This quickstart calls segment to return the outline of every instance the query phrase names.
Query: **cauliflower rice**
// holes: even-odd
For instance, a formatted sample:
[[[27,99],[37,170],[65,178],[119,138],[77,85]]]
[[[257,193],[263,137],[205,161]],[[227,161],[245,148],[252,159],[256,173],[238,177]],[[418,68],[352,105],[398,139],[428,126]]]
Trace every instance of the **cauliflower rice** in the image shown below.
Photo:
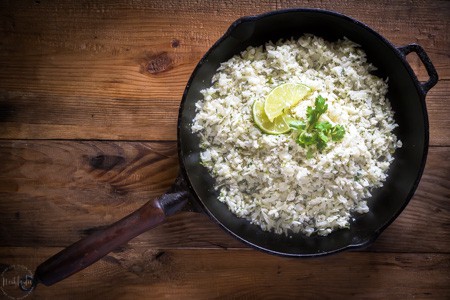
[[[336,229],[349,227],[351,214],[355,212],[361,214],[369,212],[366,199],[371,196],[371,190],[383,186],[395,149],[401,147],[401,143],[392,132],[396,125],[393,118],[393,112],[386,96],[388,88],[387,82],[371,74],[376,68],[367,62],[365,52],[356,44],[346,38],[333,43],[312,35],[304,35],[299,39],[281,40],[276,43],[269,42],[259,47],[251,47],[221,64],[212,80],[212,86],[202,91],[203,98],[196,103],[196,115],[191,128],[201,139],[201,161],[215,179],[220,201],[224,202],[234,214],[260,226],[264,230],[282,234],[297,233],[327,235]],[[252,118],[252,106],[255,100],[265,99],[272,89],[283,83],[303,83],[315,90],[292,110],[296,118],[305,119],[307,106],[314,106],[314,100],[319,94],[327,99],[328,111],[320,118],[344,126],[346,132],[342,141],[330,143],[323,153],[316,152],[312,158],[306,159],[307,150],[296,143],[293,132],[279,135],[266,134],[256,127]]]

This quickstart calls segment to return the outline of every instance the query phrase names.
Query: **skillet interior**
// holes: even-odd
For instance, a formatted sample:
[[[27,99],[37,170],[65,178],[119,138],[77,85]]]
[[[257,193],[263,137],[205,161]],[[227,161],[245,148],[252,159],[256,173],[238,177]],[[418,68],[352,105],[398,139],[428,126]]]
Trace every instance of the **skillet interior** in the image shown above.
[[[410,200],[418,184],[424,167],[428,144],[428,123],[423,93],[409,66],[396,48],[379,35],[363,24],[342,15],[322,10],[299,9],[269,13],[261,16],[242,18],[235,22],[226,33],[204,56],[193,73],[187,85],[180,108],[178,131],[179,153],[182,170],[192,190],[206,210],[214,219],[228,231],[243,241],[262,250],[277,254],[292,256],[311,256],[327,254],[346,249],[365,246],[371,243],[398,215]],[[301,234],[294,234],[290,237],[262,231],[259,227],[233,215],[224,204],[217,201],[217,192],[213,189],[214,180],[200,164],[199,138],[190,129],[195,113],[195,104],[201,97],[199,91],[210,86],[212,77],[221,62],[225,61],[249,46],[258,46],[270,40],[276,41],[281,38],[298,37],[305,33],[311,33],[331,41],[346,37],[362,46],[368,56],[368,60],[378,68],[377,75],[389,79],[389,98],[395,114],[395,119],[399,127],[396,131],[404,146],[396,151],[394,163],[390,167],[389,176],[382,189],[376,190],[368,201],[370,212],[363,215],[356,215],[349,230],[339,230],[325,237],[316,236],[306,237]]]

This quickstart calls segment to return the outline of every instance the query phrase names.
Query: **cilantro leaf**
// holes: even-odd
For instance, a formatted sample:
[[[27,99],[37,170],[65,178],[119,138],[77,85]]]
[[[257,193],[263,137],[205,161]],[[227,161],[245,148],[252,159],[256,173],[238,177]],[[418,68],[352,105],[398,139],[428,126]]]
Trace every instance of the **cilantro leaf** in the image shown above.
[[[308,148],[307,153],[307,159],[312,158],[315,150],[322,152],[327,147],[327,143],[331,140],[334,141],[338,141],[342,139],[345,133],[345,128],[341,125],[337,125],[333,126],[330,122],[326,121],[319,122],[320,116],[327,111],[328,107],[326,103],[326,99],[319,95],[315,100],[315,104],[314,107],[308,106],[306,114],[307,119],[307,123],[300,120],[297,120],[290,118],[287,121],[290,127],[298,131],[299,133],[296,141],[301,147]]]
[[[333,141],[338,141],[342,139],[345,133],[345,131],[344,127],[340,125],[335,125],[331,130],[331,136]]]
[[[307,113],[306,115],[308,119],[308,128],[315,125],[318,121],[321,115],[327,111],[328,105],[325,103],[326,99],[319,95],[315,100],[315,106],[314,108],[309,106],[307,108]]]
[[[316,142],[316,138],[312,135],[309,133],[305,131],[302,131],[298,137],[297,142],[299,145],[303,147],[312,145]]]
[[[333,127],[331,123],[327,121],[323,122],[318,122],[315,126],[316,129],[323,132],[329,132],[332,128]]]
[[[291,128],[299,130],[304,129],[305,129],[306,125],[303,121],[290,118],[289,119],[285,119],[288,124]]]

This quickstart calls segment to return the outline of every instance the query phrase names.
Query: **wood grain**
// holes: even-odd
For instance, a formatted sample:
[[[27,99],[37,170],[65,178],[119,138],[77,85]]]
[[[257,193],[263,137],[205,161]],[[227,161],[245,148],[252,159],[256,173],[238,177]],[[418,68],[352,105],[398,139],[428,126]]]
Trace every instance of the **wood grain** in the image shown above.
[[[404,211],[370,248],[317,259],[288,259],[254,251],[230,236],[204,214],[183,212],[171,217],[165,224],[132,240],[87,269],[50,288],[40,286],[25,299],[212,299],[297,299],[301,298],[450,299],[450,161],[450,37],[450,1],[387,1],[234,0],[214,1],[190,0],[118,1],[23,0],[19,1],[0,1],[0,274],[8,265],[19,264],[32,270],[43,261],[66,246],[133,211],[150,199],[164,193],[177,177],[176,123],[178,108],[186,82],[200,58],[237,18],[283,8],[304,7],[329,9],[348,15],[365,23],[397,46],[415,43],[422,45],[437,69],[441,81],[427,94],[431,146],[425,171],[416,193]],[[416,55],[412,54],[406,58],[421,81],[428,79],[424,67]]]
[[[51,235],[54,228],[71,228],[70,221],[73,215],[84,216],[82,222],[88,221],[84,217],[110,222],[120,219],[119,215],[124,216],[151,198],[162,194],[173,182],[178,170],[175,143],[160,143],[134,144],[101,142],[97,143],[83,142],[49,142],[35,143],[14,141],[1,148],[1,193],[3,200],[1,205],[5,207],[4,213],[8,212],[14,218],[7,221],[29,231],[23,234],[43,243],[36,231],[41,230]],[[15,234],[12,228],[0,227],[2,239],[10,242]],[[52,212],[53,225],[41,223],[46,219],[34,220],[32,216],[44,216],[47,212]],[[14,208],[8,204],[9,200],[24,204],[23,210],[10,211]],[[17,200],[9,199],[8,194],[19,196]]]
[[[110,224],[143,205],[147,200],[160,195],[174,182],[178,168],[178,161],[176,157],[176,144],[172,142],[146,142],[42,141],[1,141],[0,146],[0,194],[3,200],[0,205],[0,246],[37,246],[43,244],[50,246],[66,246],[102,226]],[[450,147],[433,147],[430,152],[424,175],[415,196],[402,214],[369,250],[395,252],[449,252],[450,241],[441,237],[450,235],[450,210],[448,204],[450,192]],[[171,218],[163,225],[133,240],[129,247],[144,244],[151,248],[169,249],[174,248],[240,248],[245,246],[227,234],[206,216],[196,213],[182,213]],[[420,243],[415,242],[420,236]]]
[[[345,253],[319,259],[290,259],[272,256],[252,250],[204,250],[200,252],[196,250],[174,250],[162,251],[145,247],[136,248],[113,253],[96,264],[66,280],[51,287],[39,286],[31,295],[31,299],[174,299],[288,299],[301,298],[314,299],[351,297],[369,299],[385,298],[387,290],[390,298],[397,299],[417,298],[422,299],[448,299],[450,295],[448,288],[448,280],[450,273],[450,254],[380,253]],[[29,248],[0,248],[1,264],[21,264],[33,270],[39,262],[59,250],[59,248],[41,248],[37,250]]]
[[[179,103],[181,99],[173,100],[150,99],[146,100],[116,99],[87,97],[83,98],[71,96],[65,97],[57,97],[45,95],[34,94],[27,96],[20,96],[7,93],[0,100],[0,139],[95,139],[118,140],[158,140],[175,141]],[[430,145],[450,146],[450,108],[442,105],[450,88],[450,81],[440,81],[428,94],[426,100],[428,111],[430,127]]]
[[[414,42],[421,44],[428,52],[437,69],[441,79],[450,80],[450,42],[448,38],[450,6],[449,1],[411,2],[405,10],[405,2],[368,3],[324,1],[319,3],[280,1],[243,1],[236,5],[229,1],[218,2],[188,1],[153,1],[149,3],[131,1],[106,3],[98,0],[85,3],[68,1],[48,2],[23,1],[0,4],[0,16],[4,21],[1,26],[0,67],[0,139],[94,139],[117,140],[175,140],[178,107],[186,82],[200,58],[236,18],[279,8],[298,6],[310,6],[336,10],[365,22],[397,45],[403,45]],[[448,146],[450,127],[446,113],[431,117],[431,144]],[[449,81],[443,81],[431,91],[427,100],[430,104],[442,102],[442,96],[449,88]],[[427,76],[423,66],[415,55],[409,55],[408,59],[419,78],[426,80]],[[374,18],[374,10],[384,18]]]

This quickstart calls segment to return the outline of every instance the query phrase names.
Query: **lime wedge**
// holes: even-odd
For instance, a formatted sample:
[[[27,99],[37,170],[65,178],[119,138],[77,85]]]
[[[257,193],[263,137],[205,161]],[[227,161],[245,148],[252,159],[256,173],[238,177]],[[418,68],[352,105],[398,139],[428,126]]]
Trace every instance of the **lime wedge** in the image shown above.
[[[283,116],[281,115],[277,117],[271,122],[268,118],[264,111],[264,103],[261,101],[255,101],[253,105],[253,117],[254,121],[259,128],[264,132],[270,134],[276,134],[274,135],[285,133],[290,131],[290,127],[285,121]]]
[[[268,95],[264,104],[264,110],[267,116],[269,121],[273,122],[275,118],[283,114],[283,111],[288,108],[290,108],[295,105],[304,98],[311,92],[311,88],[303,84],[285,83],[274,88]]]

